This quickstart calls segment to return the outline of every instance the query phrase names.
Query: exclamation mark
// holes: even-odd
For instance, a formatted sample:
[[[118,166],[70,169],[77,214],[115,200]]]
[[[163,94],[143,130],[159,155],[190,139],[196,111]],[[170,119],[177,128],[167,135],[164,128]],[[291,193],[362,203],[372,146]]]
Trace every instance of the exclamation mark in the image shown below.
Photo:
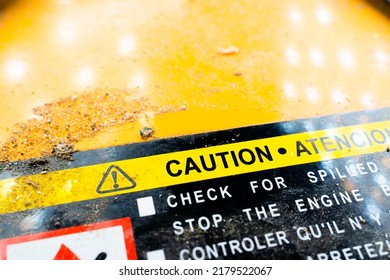
[[[119,186],[117,183],[117,173],[116,171],[112,171],[111,173],[114,183],[114,187],[116,190]]]

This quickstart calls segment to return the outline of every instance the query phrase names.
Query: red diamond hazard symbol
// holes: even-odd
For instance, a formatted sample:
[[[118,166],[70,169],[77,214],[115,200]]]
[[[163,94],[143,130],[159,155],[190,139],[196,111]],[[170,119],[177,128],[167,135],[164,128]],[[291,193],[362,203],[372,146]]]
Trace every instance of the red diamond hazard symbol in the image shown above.
[[[136,184],[134,180],[122,170],[119,166],[115,165],[111,165],[106,171],[103,176],[96,189],[96,192],[102,194],[120,191],[131,189],[136,187]]]
[[[83,225],[30,234],[22,236],[18,236],[0,240],[0,259],[27,260],[114,260],[137,259],[136,251],[131,222],[131,218],[127,217],[118,219]]]

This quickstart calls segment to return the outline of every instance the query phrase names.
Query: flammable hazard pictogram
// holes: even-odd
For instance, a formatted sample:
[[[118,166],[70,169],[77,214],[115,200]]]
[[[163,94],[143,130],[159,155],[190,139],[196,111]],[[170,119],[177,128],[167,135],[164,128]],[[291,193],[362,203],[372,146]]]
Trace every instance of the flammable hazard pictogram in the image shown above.
[[[80,260],[78,256],[70,249],[65,245],[63,244],[61,244],[61,246],[56,255],[54,258],[54,260]]]
[[[96,189],[96,192],[102,194],[114,192],[131,189],[136,187],[136,184],[134,180],[122,170],[119,166],[115,165],[111,165],[106,171],[103,176]]]
[[[110,220],[93,224],[83,225],[55,230],[20,236],[0,240],[0,259],[27,260],[128,260],[137,259],[136,251],[131,222],[130,218],[119,218],[121,219]]]
[[[70,249],[65,245],[63,244],[61,244],[61,246],[53,260],[80,260],[80,258]],[[101,252],[96,256],[95,260],[105,260],[107,257],[107,253],[105,252]]]

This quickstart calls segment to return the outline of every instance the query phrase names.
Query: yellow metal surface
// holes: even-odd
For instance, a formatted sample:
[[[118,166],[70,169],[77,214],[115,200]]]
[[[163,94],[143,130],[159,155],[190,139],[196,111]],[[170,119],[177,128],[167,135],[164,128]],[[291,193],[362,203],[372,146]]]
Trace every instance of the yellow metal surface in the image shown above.
[[[160,138],[242,126],[388,106],[388,76],[390,65],[390,23],[385,11],[390,7],[377,5],[375,1],[351,0],[298,0],[198,1],[194,0],[140,1],[71,1],[18,0],[5,3],[0,10],[0,94],[1,98],[0,123],[0,161],[13,161],[49,155],[57,143],[72,143],[78,151],[140,141],[139,129],[146,125],[155,129],[153,137]]]

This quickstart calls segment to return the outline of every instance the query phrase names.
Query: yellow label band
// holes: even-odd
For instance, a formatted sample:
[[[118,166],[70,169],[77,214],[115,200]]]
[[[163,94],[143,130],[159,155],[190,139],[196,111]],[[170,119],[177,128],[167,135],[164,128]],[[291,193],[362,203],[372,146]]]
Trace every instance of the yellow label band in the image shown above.
[[[0,180],[0,214],[8,213],[30,209],[118,195],[126,193],[137,192],[192,182],[290,166],[379,152],[385,152],[390,142],[390,121],[382,121],[373,123],[300,133],[234,143],[176,152],[155,155],[76,168]]]

